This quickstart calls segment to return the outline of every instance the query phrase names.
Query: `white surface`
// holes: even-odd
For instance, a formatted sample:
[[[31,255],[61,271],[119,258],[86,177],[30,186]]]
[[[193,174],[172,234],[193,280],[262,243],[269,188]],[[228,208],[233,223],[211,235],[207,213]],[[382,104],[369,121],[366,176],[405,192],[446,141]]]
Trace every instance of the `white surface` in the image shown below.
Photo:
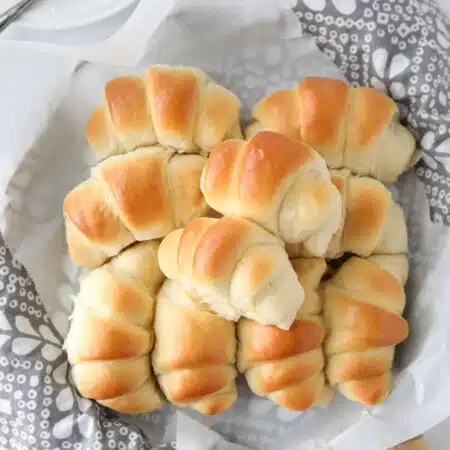
[[[54,30],[84,26],[106,18],[122,10],[136,2],[136,0],[78,0],[74,1],[60,0],[38,0],[20,17],[19,22],[23,25],[37,29]]]
[[[7,130],[0,148],[2,161],[0,171],[0,212],[6,206],[16,211],[19,219],[26,204],[31,214],[48,219],[37,223],[20,224],[28,230],[26,239],[13,242],[38,283],[39,288],[50,312],[59,308],[51,300],[57,298],[48,287],[52,285],[61,266],[63,243],[61,239],[61,219],[53,216],[51,209],[55,196],[59,198],[65,192],[57,191],[58,180],[64,187],[83,178],[81,159],[85,147],[81,129],[91,104],[97,100],[104,80],[120,71],[96,67],[88,68],[76,76],[76,83],[69,87],[75,60],[56,55],[44,55],[23,48],[12,53],[6,48],[0,48],[0,99],[0,118],[3,130]],[[398,379],[400,386],[386,405],[362,414],[358,411],[359,423],[331,443],[329,449],[361,450],[362,438],[367,444],[363,450],[378,449],[377,442],[391,444],[423,432],[449,414],[450,392],[444,388],[450,376],[450,337],[448,333],[450,310],[442,301],[449,289],[445,281],[450,263],[449,241],[439,228],[427,223],[426,205],[422,205],[422,213],[411,211],[421,218],[421,258],[425,258],[414,274],[423,269],[415,284],[415,302],[421,303],[424,309],[417,311],[413,328],[421,342],[418,355]],[[19,194],[6,198],[2,195],[13,173],[21,164],[22,158],[32,149],[47,148],[54,157],[42,159],[47,166],[39,165],[39,157],[31,180],[38,181],[36,199],[21,198]],[[209,445],[214,441],[222,442],[221,449],[240,448],[225,445],[218,436],[181,414],[177,430],[180,441],[178,448],[191,449],[193,442]],[[449,420],[426,434],[431,450],[447,450],[450,432],[445,430],[450,424]],[[202,53],[192,41],[190,51],[182,50],[188,44],[178,39],[179,47],[171,49],[173,59],[179,53],[181,58],[201,59]],[[225,72],[231,68],[218,55],[205,52],[206,65]],[[323,421],[329,420],[324,426],[333,428],[331,421],[340,418],[337,428],[341,427],[353,412],[341,409],[336,417],[336,409],[332,418],[324,412]],[[241,44],[239,48],[235,47],[236,54],[254,51],[256,34]],[[46,130],[51,115],[67,91],[70,95],[60,107],[57,121]],[[322,447],[291,441],[285,448],[304,450]],[[164,40],[164,34],[160,34],[152,46],[153,58],[157,60],[161,56],[157,49]],[[74,161],[69,172],[58,173],[53,169],[63,162]],[[183,36],[187,29],[177,27],[169,35]],[[425,321],[426,314],[432,314],[434,324],[431,328]],[[414,187],[414,199],[423,199],[423,194]],[[2,229],[19,224],[2,222]],[[301,421],[290,422],[301,431]],[[437,265],[433,270],[424,269],[424,265]],[[50,216],[43,210],[43,205],[50,208]],[[49,263],[43,268],[41,263],[44,257]],[[437,257],[434,253],[441,244],[442,248]],[[41,132],[45,132],[40,141],[35,141]],[[58,204],[53,203],[54,211],[60,208]],[[213,49],[215,44],[209,43],[209,50]],[[422,414],[414,414],[421,407]],[[418,336],[426,330],[427,336]],[[37,201],[46,199],[50,204]],[[265,25],[264,32],[271,29]],[[307,429],[301,436],[307,436]]]
[[[428,450],[448,450],[449,446],[450,438],[450,418],[448,418],[424,434],[428,446]]]
[[[450,1],[448,0],[436,0],[436,2],[446,14],[450,17]]]
[[[53,55],[39,51],[31,51],[24,49],[16,49],[13,53],[5,48],[0,48],[0,107],[0,118],[4,143],[0,148],[1,161],[0,168],[0,209],[4,203],[5,199],[4,194],[7,180],[9,180],[59,102],[70,80],[76,65],[76,60],[58,55]]]
[[[0,0],[0,14],[2,14],[11,7],[16,5],[18,4],[20,0]]]
[[[6,48],[13,52],[17,48],[38,49],[56,53],[92,62],[99,62],[105,64],[135,67],[143,56],[145,52],[148,40],[169,13],[178,13],[184,9],[189,8],[197,10],[213,11],[220,7],[229,10],[237,9],[242,12],[242,16],[233,16],[235,23],[228,24],[225,28],[221,26],[215,30],[217,34],[252,21],[251,13],[256,10],[258,15],[262,20],[266,20],[281,9],[285,9],[291,7],[295,4],[295,0],[260,1],[256,0],[216,0],[212,2],[208,0],[143,0],[138,2],[136,7],[132,6],[103,20],[96,22],[83,28],[83,34],[78,29],[58,30],[35,30],[22,25],[20,20],[16,21],[0,34],[0,48]],[[98,1],[91,0],[93,6]],[[72,1],[77,4],[77,0]]]
[[[20,20],[13,23],[4,31],[0,35],[0,47],[13,52],[17,49],[44,51],[82,60],[99,62],[109,64],[135,66],[144,54],[148,40],[159,25],[179,1],[173,0],[145,0],[139,2],[136,7],[125,8],[122,12],[108,16],[105,20],[97,21],[83,28],[82,34],[79,29],[57,30],[39,30],[31,29],[23,25]],[[66,3],[78,3],[75,0]],[[92,1],[93,6],[97,2]]]

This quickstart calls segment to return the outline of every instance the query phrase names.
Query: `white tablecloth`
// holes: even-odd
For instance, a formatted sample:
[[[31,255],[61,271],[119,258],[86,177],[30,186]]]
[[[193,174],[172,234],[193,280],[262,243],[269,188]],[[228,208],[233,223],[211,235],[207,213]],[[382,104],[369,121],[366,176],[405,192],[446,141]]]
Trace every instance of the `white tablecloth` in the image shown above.
[[[430,450],[446,450],[449,448],[450,438],[450,417],[448,419],[442,422],[437,426],[430,430],[425,434],[426,441]]]

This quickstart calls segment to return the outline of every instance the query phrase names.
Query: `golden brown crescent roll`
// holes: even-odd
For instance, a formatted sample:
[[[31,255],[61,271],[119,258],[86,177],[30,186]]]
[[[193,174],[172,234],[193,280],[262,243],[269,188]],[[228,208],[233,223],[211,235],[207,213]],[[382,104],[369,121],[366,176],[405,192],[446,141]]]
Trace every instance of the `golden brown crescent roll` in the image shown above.
[[[337,258],[347,251],[361,256],[368,256],[372,254],[394,254],[407,253],[407,229],[404,214],[402,208],[392,200],[390,191],[380,182],[371,178],[351,175],[348,170],[332,170],[332,181],[339,190],[342,198],[342,225],[334,235],[326,252],[326,256],[330,258]],[[287,253],[292,257],[313,255],[302,244],[286,245]]]
[[[248,319],[241,319],[237,324],[238,338],[238,370],[243,372],[252,391],[258,395],[267,396],[278,404],[292,410],[303,410],[315,405],[325,403],[331,399],[332,392],[325,380],[324,369],[325,361],[322,347],[325,331],[321,315],[322,303],[318,293],[318,288],[326,269],[325,259],[317,258],[292,260],[292,264],[305,291],[305,300],[290,330],[281,330],[273,326],[263,325]]]
[[[333,235],[341,224],[341,200],[338,191],[331,181],[330,174],[322,157],[308,146],[300,142],[272,132],[261,132],[254,135],[248,142],[241,140],[232,140],[224,141],[213,149],[202,174],[201,189],[208,204],[217,211],[225,215],[244,217],[253,221],[290,243],[304,242],[305,247],[314,255],[323,256]]]
[[[185,228],[171,232],[162,242],[157,255],[161,269],[168,278],[181,282],[190,293],[209,305],[212,310],[226,319],[236,321],[242,316],[253,319],[260,323],[276,325],[282,328],[289,328],[295,318],[304,298],[304,292],[290,263],[282,241],[259,226],[243,218],[233,217],[224,217],[220,219],[202,218],[193,220]]]
[[[203,71],[195,68],[160,65],[154,65],[147,70],[144,77],[130,76],[120,76],[107,82],[104,89],[104,104],[94,109],[86,124],[86,137],[99,160],[117,153],[126,153],[140,147],[152,146],[158,143],[166,147],[170,147],[180,152],[206,152],[224,139],[241,136],[239,121],[240,102],[235,95],[215,82]]]
[[[65,218],[67,242],[72,259],[81,266],[92,268],[98,266],[133,242],[161,238],[173,230],[183,226],[194,218],[206,215],[211,211],[200,192],[200,177],[207,158],[200,155],[177,155],[159,146],[138,149],[133,153],[111,157],[92,168],[90,178],[76,187],[65,197],[63,210]]]
[[[235,324],[214,314],[203,304],[187,293],[181,283],[167,279],[158,293],[154,326],[156,340],[152,358],[153,366],[160,387],[168,400],[176,405],[193,408],[205,415],[215,415],[230,407],[237,400],[235,360],[236,349]]]
[[[369,87],[352,87],[347,83],[339,80],[321,77],[307,77],[300,81],[295,89],[272,92],[255,105],[252,111],[252,122],[246,130],[247,139],[260,130],[276,131],[305,142],[322,155],[330,168],[348,168],[354,173],[370,176],[387,183],[395,182],[399,175],[417,162],[419,155],[413,135],[399,123],[397,106],[394,101],[383,93]]]
[[[76,298],[70,329],[65,344],[75,383],[81,394],[115,410],[128,413],[148,412],[160,407],[163,402],[162,397],[157,388],[151,370],[150,354],[154,341],[153,325],[155,296],[164,279],[157,262],[158,243],[150,241],[133,245],[108,263],[94,270],[80,280],[80,291]]]
[[[326,371],[329,382],[349,399],[368,405],[374,405],[383,402],[391,392],[392,382],[391,368],[394,355],[395,346],[406,339],[409,331],[407,322],[402,316],[405,304],[405,293],[403,287],[406,281],[408,270],[408,263],[405,255],[382,255],[365,259],[358,257],[353,257],[346,261],[330,280],[324,283],[323,292],[325,302],[324,309],[327,332],[325,351],[327,358],[327,366]]]

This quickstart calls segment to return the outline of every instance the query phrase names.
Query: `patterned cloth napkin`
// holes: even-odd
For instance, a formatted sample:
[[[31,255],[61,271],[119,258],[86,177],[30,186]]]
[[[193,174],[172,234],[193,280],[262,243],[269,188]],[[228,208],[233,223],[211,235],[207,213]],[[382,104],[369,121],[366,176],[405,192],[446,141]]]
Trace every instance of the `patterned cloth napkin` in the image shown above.
[[[450,225],[450,89],[450,21],[433,2],[408,0],[300,0],[296,8],[296,13],[306,32],[314,36],[318,45],[339,67],[349,81],[356,85],[370,85],[385,92],[399,104],[401,117],[419,140],[423,155],[416,171],[418,177],[424,184],[429,201],[432,221]]]

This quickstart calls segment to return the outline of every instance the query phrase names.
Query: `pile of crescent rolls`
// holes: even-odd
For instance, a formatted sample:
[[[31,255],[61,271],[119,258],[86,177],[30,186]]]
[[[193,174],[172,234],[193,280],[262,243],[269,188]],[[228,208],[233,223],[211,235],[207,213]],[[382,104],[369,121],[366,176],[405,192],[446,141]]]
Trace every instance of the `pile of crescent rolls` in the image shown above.
[[[291,410],[302,410],[328,402],[336,389],[349,399],[371,406],[387,399],[393,387],[392,364],[396,345],[408,338],[408,323],[402,316],[405,305],[405,285],[408,275],[407,232],[404,214],[384,183],[392,183],[418,160],[414,137],[399,123],[397,106],[388,96],[369,87],[353,87],[339,80],[311,77],[301,80],[294,89],[271,92],[253,108],[251,122],[242,134],[239,98],[197,68],[154,65],[142,77],[122,76],[105,83],[103,104],[94,109],[86,124],[86,137],[98,160],[88,179],[72,189],[65,198],[63,208],[69,254],[75,263],[91,270],[81,278],[65,347],[79,393],[115,410],[129,413],[148,412],[161,407],[165,401],[212,416],[232,406],[237,399],[236,376],[243,373],[251,391]]]

